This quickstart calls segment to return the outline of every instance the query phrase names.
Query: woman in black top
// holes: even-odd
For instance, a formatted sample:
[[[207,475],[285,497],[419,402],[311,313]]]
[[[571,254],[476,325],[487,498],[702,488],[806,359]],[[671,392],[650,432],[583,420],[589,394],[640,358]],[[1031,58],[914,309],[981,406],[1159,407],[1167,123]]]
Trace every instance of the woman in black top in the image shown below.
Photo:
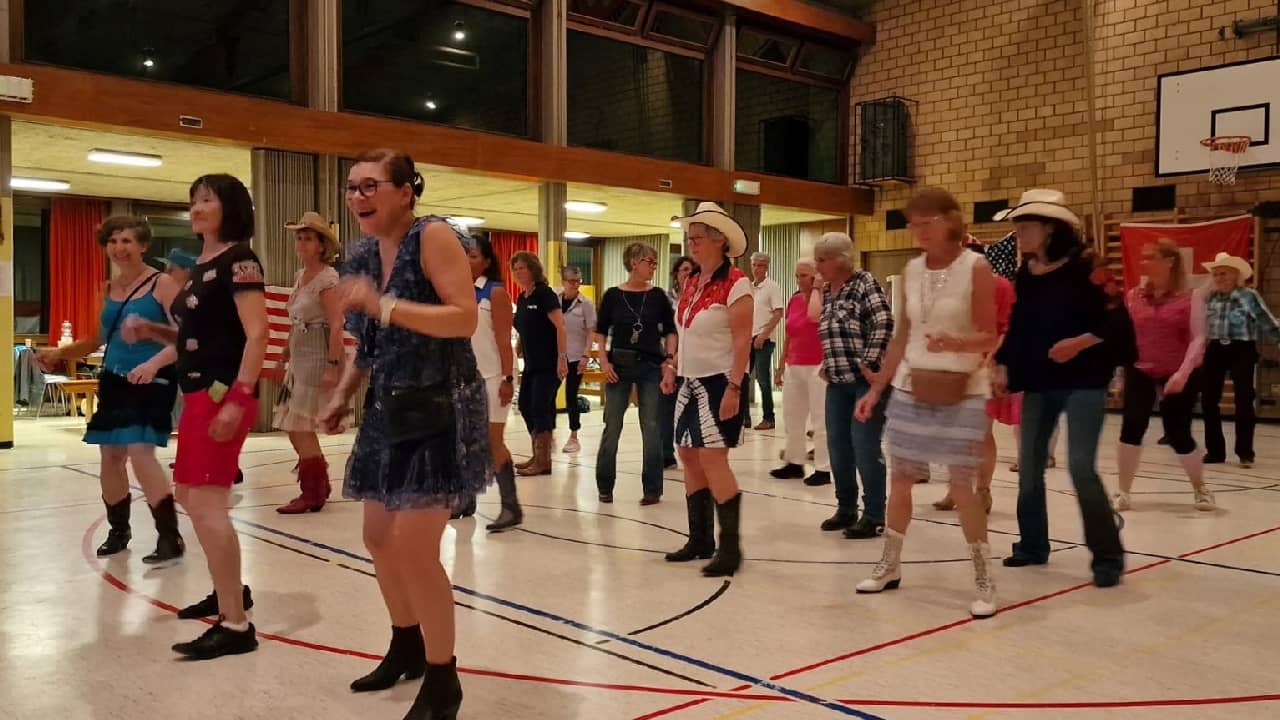
[[[518,406],[532,440],[532,456],[528,462],[515,465],[520,476],[550,475],[552,436],[556,422],[556,397],[560,384],[568,373],[567,339],[560,297],[547,284],[544,270],[537,256],[529,252],[517,252],[510,260],[514,278],[521,291],[517,297],[514,325],[519,337],[518,347],[523,359]]]
[[[997,352],[993,385],[997,392],[1023,392],[1018,509],[1020,538],[1003,564],[1009,567],[1046,564],[1050,553],[1044,475],[1050,438],[1060,414],[1067,414],[1069,472],[1081,507],[1087,545],[1093,553],[1092,568],[1095,586],[1116,586],[1123,572],[1124,554],[1115,520],[1096,466],[1097,446],[1103,423],[1107,390],[1120,356],[1117,322],[1108,311],[1105,292],[1092,280],[1092,263],[1084,257],[1078,217],[1066,206],[1061,192],[1038,190],[1025,193],[1020,204],[1004,216],[1014,220],[1020,249],[1026,259],[1016,278],[1016,299],[1005,340]]]
[[[239,542],[228,513],[229,491],[238,473],[238,455],[257,414],[257,383],[266,350],[268,330],[263,269],[248,243],[254,228],[253,206],[248,190],[238,179],[221,173],[197,178],[189,190],[191,227],[203,243],[201,256],[169,309],[178,329],[130,317],[125,330],[176,345],[178,381],[184,396],[174,473],[177,501],[186,509],[205,554],[215,590],[202,601],[179,611],[180,618],[218,616],[218,621],[194,641],[173,645],[174,651],[193,659],[212,659],[223,655],[249,652],[257,648],[256,633],[245,612],[252,606],[248,586],[242,585]]]
[[[643,496],[640,505],[658,504],[663,490],[663,458],[660,414],[663,406],[661,393],[674,393],[675,367],[669,362],[674,356],[677,339],[673,309],[665,291],[654,286],[651,281],[657,266],[657,255],[654,249],[642,243],[632,243],[624,250],[623,263],[629,274],[628,280],[604,293],[597,318],[595,340],[599,347],[608,349],[599,359],[605,377],[604,400],[604,429],[597,457],[596,479],[601,502],[612,503],[616,477],[616,459],[620,434],[633,386],[638,399],[643,450],[642,480]]]

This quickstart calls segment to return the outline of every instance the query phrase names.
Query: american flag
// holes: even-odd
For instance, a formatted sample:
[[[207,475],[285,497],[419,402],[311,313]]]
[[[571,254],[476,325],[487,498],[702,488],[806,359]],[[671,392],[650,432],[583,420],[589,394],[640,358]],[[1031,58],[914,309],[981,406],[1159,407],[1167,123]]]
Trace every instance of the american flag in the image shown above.
[[[269,338],[261,376],[269,379],[282,380],[284,373],[282,358],[287,345],[291,328],[291,323],[287,309],[287,304],[293,290],[292,287],[267,285],[265,295],[269,324]],[[344,343],[349,353],[355,344],[355,339],[344,331]]]

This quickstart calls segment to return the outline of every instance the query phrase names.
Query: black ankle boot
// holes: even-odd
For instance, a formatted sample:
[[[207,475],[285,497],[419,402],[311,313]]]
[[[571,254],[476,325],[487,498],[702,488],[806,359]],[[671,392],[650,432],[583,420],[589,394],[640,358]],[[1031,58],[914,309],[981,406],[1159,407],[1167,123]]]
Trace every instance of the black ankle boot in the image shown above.
[[[104,499],[109,527],[107,538],[96,550],[96,556],[102,557],[116,554],[126,549],[131,539],[130,517],[131,511],[131,495],[126,495],[123,499],[114,504],[108,504]]]
[[[714,529],[714,504],[710,490],[705,488],[686,496],[689,527],[689,540],[681,550],[666,554],[665,559],[669,562],[686,562],[698,559],[710,559],[715,552]]]
[[[392,636],[389,647],[383,659],[372,672],[352,682],[350,687],[353,692],[365,692],[389,689],[397,683],[402,675],[406,680],[414,680],[423,676],[426,667],[424,642],[418,625],[403,627],[392,626]]]
[[[146,564],[157,564],[164,563],[182,558],[185,552],[185,544],[179,532],[177,515],[173,495],[165,497],[159,504],[151,509],[158,537],[155,551],[141,559]]]
[[[716,505],[716,511],[720,524],[719,546],[712,561],[701,570],[704,576],[711,577],[732,576],[741,567],[742,557],[739,534],[741,494],[739,493],[728,501]]]
[[[426,664],[426,676],[415,700],[404,720],[456,720],[463,698],[463,694],[456,668],[456,657],[448,663],[439,665]]]

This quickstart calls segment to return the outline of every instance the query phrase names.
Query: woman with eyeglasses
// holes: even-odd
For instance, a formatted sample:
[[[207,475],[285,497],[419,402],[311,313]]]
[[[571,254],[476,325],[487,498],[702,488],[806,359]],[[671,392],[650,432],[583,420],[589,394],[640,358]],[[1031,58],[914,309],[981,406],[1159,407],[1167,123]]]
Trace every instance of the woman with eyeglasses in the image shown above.
[[[361,154],[349,172],[345,200],[365,236],[349,257],[339,289],[342,306],[349,311],[348,330],[358,337],[357,352],[321,418],[329,431],[339,431],[347,402],[365,377],[369,379],[364,416],[347,465],[344,497],[363,502],[365,543],[373,559],[376,578],[392,624],[391,644],[379,666],[350,685],[355,692],[388,689],[403,676],[412,680],[426,675],[405,720],[453,720],[464,698],[456,669],[454,605],[451,581],[440,559],[441,537],[454,508],[468,504],[492,479],[486,388],[470,343],[478,321],[475,289],[465,249],[468,239],[438,216],[417,217],[413,209],[424,183],[407,153],[383,149]]]
[[[581,429],[579,399],[579,391],[582,377],[590,361],[591,340],[596,324],[596,311],[593,302],[581,292],[583,278],[581,269],[575,266],[567,266],[561,269],[562,290],[559,296],[565,326],[568,361],[565,382],[565,398],[566,410],[569,417],[570,437],[561,452],[573,455],[581,450],[577,432]]]
[[[597,457],[596,476],[599,498],[602,503],[613,503],[619,439],[633,387],[638,400],[643,457],[641,506],[657,505],[663,493],[663,478],[660,417],[662,387],[669,394],[674,391],[675,368],[672,362],[677,347],[673,313],[665,292],[651,283],[657,264],[656,250],[642,243],[630,243],[623,252],[623,263],[629,274],[626,281],[606,291],[602,299],[595,334],[596,345],[607,349],[600,354],[601,369],[605,377],[604,428]]]

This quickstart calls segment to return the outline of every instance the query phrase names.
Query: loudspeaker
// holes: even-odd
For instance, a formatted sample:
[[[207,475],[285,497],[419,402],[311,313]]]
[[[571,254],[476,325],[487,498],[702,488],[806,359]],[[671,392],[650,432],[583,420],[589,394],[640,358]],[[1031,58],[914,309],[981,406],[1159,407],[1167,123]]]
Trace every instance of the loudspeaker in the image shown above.
[[[781,116],[763,120],[761,124],[762,172],[792,177],[803,178],[809,177],[809,146],[811,131],[807,118],[800,116]]]
[[[910,120],[907,102],[899,98],[888,98],[860,104],[861,115],[860,162],[860,180],[868,182],[890,178],[909,178],[909,138]]]

